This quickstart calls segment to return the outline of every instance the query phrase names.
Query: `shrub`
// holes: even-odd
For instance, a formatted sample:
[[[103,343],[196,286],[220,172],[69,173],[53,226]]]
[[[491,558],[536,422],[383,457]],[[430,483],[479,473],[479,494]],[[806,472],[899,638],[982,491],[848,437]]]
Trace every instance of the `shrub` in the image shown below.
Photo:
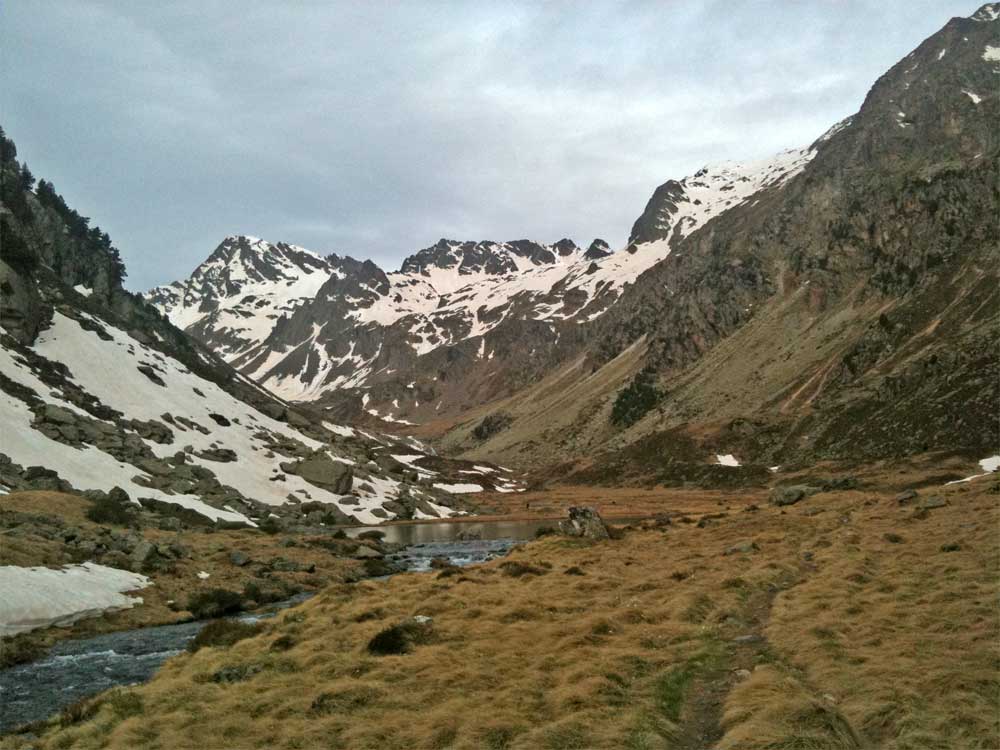
[[[322,693],[314,699],[310,707],[309,713],[315,715],[321,715],[334,713],[341,714],[347,713],[366,706],[376,701],[381,695],[380,691],[371,687],[355,687],[335,692],[328,692]]]
[[[0,668],[4,668],[18,664],[35,660],[43,656],[47,650],[45,646],[30,637],[25,632],[17,636],[5,637],[0,640]]]
[[[582,576],[586,575],[584,571],[578,566],[571,566],[564,571],[564,574],[569,575],[578,576]]]
[[[277,519],[270,515],[269,515],[257,522],[258,528],[261,531],[269,535],[273,535],[282,531],[282,525]]]
[[[144,709],[143,702],[141,696],[134,692],[123,689],[116,689],[107,694],[103,702],[110,706],[119,717],[123,719],[143,714]]]
[[[627,427],[636,423],[662,399],[663,395],[656,386],[653,370],[647,367],[640,371],[626,387],[620,391],[613,404],[611,418],[612,423],[618,426]]]
[[[557,530],[551,526],[543,526],[536,529],[535,534],[535,539],[543,538],[543,537],[557,534]]]
[[[379,530],[366,530],[366,531],[359,533],[357,537],[359,539],[379,541],[385,537],[385,533]]]
[[[86,518],[96,523],[106,525],[130,526],[135,523],[136,517],[131,507],[131,503],[123,502],[111,496],[106,495],[91,500],[91,506],[85,512]]]
[[[496,434],[508,428],[512,424],[513,419],[509,414],[502,412],[498,412],[486,416],[472,431],[474,438],[480,441],[484,441]]]
[[[67,706],[61,711],[59,719],[60,726],[66,727],[86,721],[92,718],[97,712],[100,706],[99,702],[94,700],[90,697],[85,697]]]
[[[500,567],[504,574],[513,577],[522,577],[528,575],[544,575],[547,571],[539,567],[516,561],[506,561],[501,563]]]
[[[367,650],[371,653],[378,655],[399,655],[409,653],[415,646],[428,642],[431,633],[431,629],[428,623],[423,623],[412,619],[386,628],[374,636],[367,645]]]
[[[258,623],[246,623],[235,620],[220,619],[208,623],[186,647],[189,652],[194,653],[204,647],[229,647],[241,640],[255,636],[261,632],[262,628]]]
[[[198,592],[189,597],[187,608],[197,619],[217,618],[227,614],[238,612],[242,608],[243,598],[239,593],[224,589],[214,588]]]
[[[282,652],[287,651],[294,647],[297,642],[295,638],[290,635],[286,634],[281,636],[280,636],[271,643],[269,650],[272,652]]]

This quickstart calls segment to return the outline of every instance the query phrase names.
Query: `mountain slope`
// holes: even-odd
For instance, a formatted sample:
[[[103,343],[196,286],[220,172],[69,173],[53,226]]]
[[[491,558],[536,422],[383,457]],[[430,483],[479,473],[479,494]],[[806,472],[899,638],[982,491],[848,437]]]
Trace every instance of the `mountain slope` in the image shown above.
[[[1000,437],[995,416],[998,399],[998,171],[997,19],[995,3],[970,18],[955,18],[877,81],[858,112],[814,144],[815,157],[782,188],[730,209],[684,237],[667,257],[643,275],[595,325],[590,342],[573,369],[556,372],[527,390],[468,416],[443,442],[448,449],[536,466],[572,458],[562,472],[597,481],[616,481],[633,474],[670,482],[707,478],[730,481],[713,468],[717,456],[735,453],[742,463],[765,467],[829,459],[861,461],[931,450],[959,451],[977,459],[996,452]],[[660,188],[635,231],[648,233],[661,204],[669,211],[675,190]],[[506,429],[483,441],[476,431],[482,414],[503,414]],[[630,405],[639,416],[627,424],[613,422],[614,404]],[[567,405],[563,394],[583,389],[593,394]]]
[[[0,457],[0,485],[4,489],[50,489],[107,492],[118,486],[144,506],[195,523],[217,521],[239,523],[377,522],[395,517],[447,516],[467,506],[452,493],[478,488],[518,489],[505,473],[491,467],[445,461],[412,441],[367,434],[320,420],[285,405],[171,325],[149,304],[121,288],[124,270],[108,237],[66,206],[48,182],[34,189],[27,167],[17,162],[14,144],[3,136],[2,203],[3,259],[0,263],[0,421],[4,426]],[[310,256],[289,248],[286,255],[307,265]],[[276,276],[273,267],[261,267],[261,276]]]
[[[682,239],[711,218],[751,200],[762,191],[778,188],[814,157],[815,149],[798,149],[758,162],[721,164],[705,168],[689,178],[661,186],[638,222],[627,247],[614,253],[603,240],[594,240],[586,250],[565,239],[549,246],[526,240],[502,243],[441,241],[405,259],[399,271],[386,274],[372,264],[334,256],[322,258],[300,248],[243,237],[228,237],[187,280],[151,290],[146,297],[176,324],[216,351],[242,372],[286,398],[332,404],[340,418],[358,418],[368,414],[389,421],[421,422],[514,392],[582,349],[590,322],[605,314],[642,273],[667,256]]]

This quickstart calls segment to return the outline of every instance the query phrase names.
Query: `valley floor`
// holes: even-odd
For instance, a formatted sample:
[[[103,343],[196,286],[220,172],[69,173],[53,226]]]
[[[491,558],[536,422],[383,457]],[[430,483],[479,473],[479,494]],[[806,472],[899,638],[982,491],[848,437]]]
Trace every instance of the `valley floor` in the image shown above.
[[[263,633],[230,646],[177,656],[147,685],[100,697],[51,721],[38,737],[10,736],[0,747],[75,748],[424,748],[428,749],[733,748],[997,748],[998,478],[986,477],[968,483],[922,489],[918,497],[899,503],[894,490],[823,492],[781,509],[739,494],[704,496],[701,511],[641,522],[605,543],[549,536],[517,548],[508,558],[470,568],[327,586],[317,597],[263,627]],[[430,617],[409,653],[378,655],[366,647],[374,636],[415,616]],[[602,494],[572,495],[573,504],[593,504]]]

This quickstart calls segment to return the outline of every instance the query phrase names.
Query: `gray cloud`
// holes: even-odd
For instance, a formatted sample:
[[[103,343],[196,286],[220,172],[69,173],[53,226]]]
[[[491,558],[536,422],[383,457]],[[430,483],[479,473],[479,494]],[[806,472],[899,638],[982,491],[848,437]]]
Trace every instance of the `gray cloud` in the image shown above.
[[[132,288],[141,289],[184,276],[227,234],[241,232],[376,260],[387,268],[442,236],[465,239],[573,238],[582,244],[599,235],[620,246],[655,185],[721,159],[758,157],[810,142],[829,126],[856,110],[876,77],[955,15],[969,15],[976,3],[937,0],[810,2],[505,2],[176,2],[161,4],[89,1],[8,0],[2,16],[3,124],[36,175],[53,180],[68,202],[108,231],[126,258]]]

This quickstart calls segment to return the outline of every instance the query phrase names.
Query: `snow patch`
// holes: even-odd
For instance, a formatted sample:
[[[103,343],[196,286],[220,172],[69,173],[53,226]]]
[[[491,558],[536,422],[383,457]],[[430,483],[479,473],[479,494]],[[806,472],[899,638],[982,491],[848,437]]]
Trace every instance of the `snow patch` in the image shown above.
[[[958,480],[947,482],[946,485],[950,485],[969,482],[988,475],[997,471],[1000,467],[1000,455],[988,457],[979,461],[979,464],[984,473],[977,474]]]
[[[467,484],[458,483],[458,484],[435,483],[433,486],[444,491],[455,494],[482,492],[484,488],[480,485],[471,483]]]
[[[58,569],[39,567],[0,566],[0,635],[6,636],[50,626],[65,626],[84,618],[129,608],[143,602],[143,598],[128,596],[124,593],[148,587],[152,582],[146,576],[93,563],[87,562]]]

